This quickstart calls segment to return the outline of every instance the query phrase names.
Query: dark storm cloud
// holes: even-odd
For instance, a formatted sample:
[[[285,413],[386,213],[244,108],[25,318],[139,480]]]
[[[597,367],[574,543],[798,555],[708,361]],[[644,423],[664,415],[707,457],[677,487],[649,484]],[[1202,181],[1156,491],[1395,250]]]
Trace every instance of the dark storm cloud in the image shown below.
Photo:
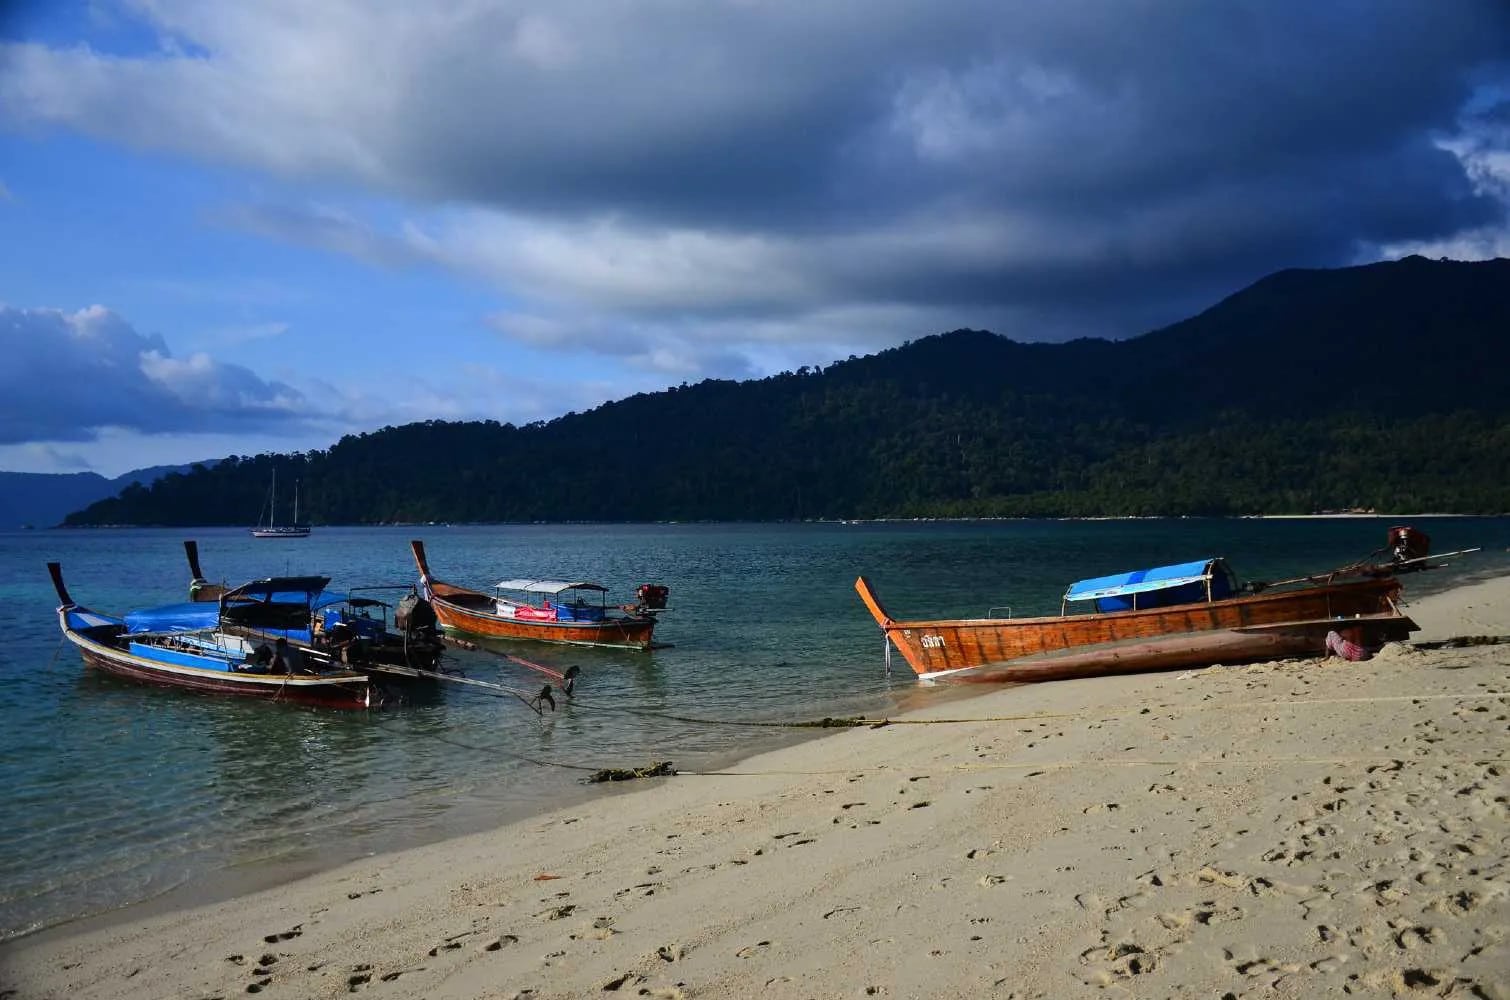
[[[1279,267],[1341,265],[1387,248],[1447,245],[1461,232],[1493,248],[1506,221],[1505,187],[1494,184],[1506,138],[1485,109],[1464,113],[1475,97],[1510,82],[1510,7],[1499,0],[1247,3],[956,0],[946,4],[871,2],[445,3],[398,5],[280,0],[231,6],[160,0],[145,15],[178,47],[132,59],[37,45],[10,45],[0,71],[0,118],[65,124],[137,146],[171,149],[297,179],[350,184],[400,200],[413,217],[386,229],[352,212],[264,204],[225,215],[245,229],[397,267],[434,263],[489,280],[519,308],[517,321],[493,321],[503,335],[539,347],[541,329],[589,331],[549,341],[623,355],[615,329],[630,329],[646,364],[671,370],[679,357],[734,368],[733,355],[883,344],[953,326],[987,326],[1028,339],[1130,334],[1178,318]]]
[[[285,384],[264,380],[243,367],[218,363],[203,355],[174,359],[160,336],[141,334],[109,310],[93,307],[72,313],[46,309],[18,309],[0,305],[0,352],[7,360],[0,368],[0,395],[7,403],[0,411],[0,445],[35,441],[85,441],[94,439],[101,428],[118,428],[153,433],[186,431],[223,433],[296,427],[305,421],[308,407],[302,395]]]

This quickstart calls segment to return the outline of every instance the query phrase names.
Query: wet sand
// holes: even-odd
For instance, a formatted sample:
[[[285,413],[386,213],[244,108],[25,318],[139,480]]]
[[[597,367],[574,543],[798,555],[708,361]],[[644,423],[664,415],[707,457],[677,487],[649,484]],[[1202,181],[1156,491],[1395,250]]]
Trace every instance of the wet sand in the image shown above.
[[[0,997],[305,997],[868,996],[1417,996],[1510,997],[1510,780],[1510,644],[1420,650],[1396,644],[1369,662],[1297,661],[1009,688],[911,714],[887,727],[850,730],[749,759],[715,774],[680,776],[472,836],[367,860],[238,899],[82,933],[16,940],[0,953]],[[1425,639],[1510,633],[1510,577],[1424,598],[1410,606]]]

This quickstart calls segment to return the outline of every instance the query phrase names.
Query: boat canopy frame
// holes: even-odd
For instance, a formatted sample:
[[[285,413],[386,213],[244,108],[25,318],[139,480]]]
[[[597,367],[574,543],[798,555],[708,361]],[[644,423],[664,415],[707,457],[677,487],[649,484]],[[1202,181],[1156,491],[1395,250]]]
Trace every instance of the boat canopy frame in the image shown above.
[[[510,579],[495,584],[495,590],[519,592],[555,596],[569,590],[583,590],[606,594],[609,588],[598,583],[587,581],[572,582],[555,580]]]
[[[1169,606],[1182,603],[1209,602],[1234,596],[1239,590],[1236,578],[1223,557],[1212,558],[1076,581],[1067,588],[1062,601],[1061,615],[1067,615],[1070,602],[1092,601],[1097,612],[1105,613]]]

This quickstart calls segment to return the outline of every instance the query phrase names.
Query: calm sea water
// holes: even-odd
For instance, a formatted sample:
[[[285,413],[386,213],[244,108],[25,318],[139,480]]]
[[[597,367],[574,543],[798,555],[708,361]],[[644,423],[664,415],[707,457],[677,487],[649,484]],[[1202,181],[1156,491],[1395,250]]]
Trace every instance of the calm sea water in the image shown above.
[[[795,732],[672,720],[667,714],[713,720],[776,720],[893,711],[953,695],[917,686],[898,656],[892,677],[884,674],[881,636],[851,588],[856,574],[867,573],[894,615],[978,616],[992,606],[1010,606],[1014,615],[1057,613],[1063,588],[1074,579],[1221,554],[1246,578],[1272,579],[1339,566],[1382,545],[1390,519],[1341,519],[632,526],[608,525],[318,529],[306,540],[256,541],[239,529],[196,531],[208,577],[234,582],[281,573],[322,573],[344,586],[412,582],[407,539],[424,536],[435,573],[447,581],[485,586],[509,576],[600,578],[626,600],[641,581],[669,584],[672,608],[656,635],[672,646],[647,653],[515,644],[503,647],[550,666],[583,668],[577,699],[540,720],[516,702],[454,687],[427,704],[386,712],[336,713],[146,688],[91,672],[59,637],[45,562],[61,560],[74,599],[105,613],[183,600],[189,578],[177,529],[0,532],[0,789],[0,938],[168,894],[212,895],[483,827],[606,791],[581,785],[582,768],[635,766],[662,759],[693,769],[799,738]],[[1510,519],[1415,518],[1440,551],[1482,545],[1491,551],[1409,581],[1414,595],[1510,570]],[[463,651],[452,660],[469,675],[529,691],[543,680],[493,655]]]

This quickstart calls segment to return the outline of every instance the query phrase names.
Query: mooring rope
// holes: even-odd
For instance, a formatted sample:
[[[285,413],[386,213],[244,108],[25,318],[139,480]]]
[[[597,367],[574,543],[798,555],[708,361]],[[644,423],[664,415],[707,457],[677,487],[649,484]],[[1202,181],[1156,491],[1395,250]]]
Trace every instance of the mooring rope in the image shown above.
[[[1139,714],[1176,714],[1193,711],[1249,709],[1281,709],[1314,706],[1447,701],[1481,701],[1510,699],[1510,691],[1388,695],[1232,702],[1207,702],[1164,705],[1121,705],[1067,712],[1044,712],[996,716],[913,719],[882,717],[827,717],[809,720],[752,720],[705,718],[624,706],[600,704],[574,697],[565,702],[581,710],[620,714],[713,727],[817,729],[906,726],[988,724],[1006,722],[1037,722],[1085,718],[1110,718]],[[633,778],[676,775],[696,776],[815,775],[866,772],[865,768],[811,771],[673,770],[669,761],[658,761],[641,768],[608,768],[535,757],[495,745],[481,746],[434,733],[412,733],[473,752],[488,752],[538,766],[593,773],[596,781],[628,780]],[[1273,763],[1389,763],[1402,759],[1397,757],[1264,757],[1256,758],[1127,759],[1092,759],[1052,762],[951,765],[948,770],[1045,769],[1078,766],[1192,766]],[[1510,636],[1455,637],[1422,648],[1447,648],[1510,642]],[[1456,762],[1503,763],[1505,757],[1453,758]],[[508,697],[500,692],[483,691],[495,697]],[[892,770],[883,764],[876,771]]]
[[[1006,770],[1031,770],[1042,771],[1090,766],[1123,767],[1197,767],[1230,765],[1249,766],[1295,764],[1316,765],[1336,764],[1405,765],[1452,763],[1478,765],[1510,763],[1510,758],[1499,756],[1438,756],[1415,758],[1382,755],[1376,756],[1303,757],[1262,756],[1258,757],[1134,759],[1124,758],[1078,758],[1053,761],[956,764],[940,766],[927,765],[926,770],[938,772],[964,772]],[[680,770],[675,772],[678,776],[712,777],[737,776],[817,776],[850,775],[886,772],[901,773],[903,769],[883,765],[875,768],[851,768],[808,770],[779,769],[752,771],[725,769],[710,771]],[[904,770],[921,770],[925,765],[918,765]]]
[[[1124,715],[1164,712],[1296,707],[1314,705],[1363,704],[1389,702],[1455,700],[1488,700],[1510,698],[1510,692],[1472,692],[1465,693],[1374,696],[1342,698],[1266,701],[1194,703],[1167,705],[1114,706],[1098,710],[1089,709],[1075,712],[925,719],[882,717],[826,717],[814,720],[776,720],[770,721],[704,718],[623,707],[598,705],[573,699],[572,704],[591,711],[612,712],[698,725],[767,728],[875,728],[912,725],[950,725],[1071,719],[1091,716],[1112,717]]]

